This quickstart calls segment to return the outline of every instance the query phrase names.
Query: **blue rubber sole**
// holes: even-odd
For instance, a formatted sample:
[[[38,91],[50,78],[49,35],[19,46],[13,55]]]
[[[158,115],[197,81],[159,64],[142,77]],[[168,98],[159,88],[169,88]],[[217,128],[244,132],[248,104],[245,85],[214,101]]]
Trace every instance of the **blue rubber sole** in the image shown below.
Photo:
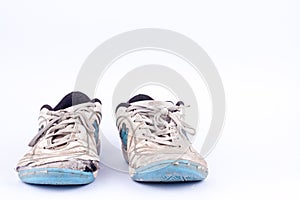
[[[164,161],[156,162],[146,166],[136,169],[134,175],[133,173],[132,179],[139,182],[175,182],[196,181],[200,181],[204,180],[207,176],[207,172],[203,171],[200,168],[199,170],[197,164],[191,162],[186,160],[167,160],[169,161]]]
[[[19,177],[23,182],[31,184],[52,185],[82,185],[87,184],[93,182],[95,178],[94,177],[92,172],[85,172],[77,170],[74,170],[62,168],[31,168],[33,169],[21,170],[19,172]]]

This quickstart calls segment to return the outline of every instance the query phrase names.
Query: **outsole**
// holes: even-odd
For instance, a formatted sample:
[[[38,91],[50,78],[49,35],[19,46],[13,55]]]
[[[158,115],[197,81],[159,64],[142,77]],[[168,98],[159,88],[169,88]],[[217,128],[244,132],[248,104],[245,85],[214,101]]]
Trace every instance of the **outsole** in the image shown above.
[[[61,168],[31,168],[33,169],[20,170],[18,174],[20,179],[24,182],[27,183],[31,184],[48,185],[81,185],[88,184],[94,181],[95,179],[92,172],[87,172],[76,170]]]
[[[157,162],[151,164],[134,170],[131,176],[132,179],[138,182],[177,182],[196,181],[200,181],[204,180],[207,176],[207,169],[192,162],[185,160],[170,160]]]

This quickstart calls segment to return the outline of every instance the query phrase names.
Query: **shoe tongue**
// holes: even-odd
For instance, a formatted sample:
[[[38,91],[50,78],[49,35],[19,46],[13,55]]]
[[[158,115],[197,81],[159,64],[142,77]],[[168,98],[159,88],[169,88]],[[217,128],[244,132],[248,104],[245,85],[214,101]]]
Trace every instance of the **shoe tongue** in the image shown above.
[[[143,100],[145,101],[140,101],[131,103],[131,105],[135,105],[148,106],[161,107],[161,108],[174,106],[174,104],[170,101],[163,101],[147,100]]]
[[[55,111],[68,108],[73,106],[76,105],[89,102],[91,101],[89,97],[83,93],[81,92],[79,92],[75,91],[77,92],[72,92],[66,95],[53,109]]]
[[[129,103],[133,105],[145,105],[163,107],[167,107],[175,105],[170,101],[156,101],[151,97],[147,95],[143,94],[139,94],[131,98],[128,102]]]

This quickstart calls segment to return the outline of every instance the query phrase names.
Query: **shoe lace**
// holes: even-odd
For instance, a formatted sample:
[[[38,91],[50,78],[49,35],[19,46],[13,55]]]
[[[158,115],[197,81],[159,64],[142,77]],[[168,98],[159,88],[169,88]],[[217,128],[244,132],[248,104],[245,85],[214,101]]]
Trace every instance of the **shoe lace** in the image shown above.
[[[181,119],[183,114],[179,112],[182,111],[183,107],[188,107],[183,105],[177,106],[172,106],[168,107],[162,106],[162,107],[147,105],[148,106],[140,105],[132,105],[126,110],[131,113],[131,117],[135,116],[135,122],[142,122],[138,129],[147,129],[151,131],[143,133],[141,137],[145,138],[146,141],[150,141],[157,144],[162,145],[166,145],[168,146],[179,147],[173,143],[174,139],[178,137],[178,134],[183,134],[187,137],[186,133],[191,135],[195,135],[195,129],[189,125]],[[147,135],[148,132],[151,135]]]
[[[29,146],[32,147],[36,144],[41,137],[46,134],[45,139],[50,139],[51,142],[43,148],[48,149],[52,149],[66,144],[72,140],[77,140],[76,134],[80,131],[75,127],[78,122],[82,124],[88,132],[93,132],[94,128],[85,114],[85,112],[92,112],[97,113],[92,109],[95,105],[92,103],[85,103],[71,111],[62,110],[56,111],[50,111],[47,113],[49,117],[49,123],[39,131],[37,135],[30,141]]]

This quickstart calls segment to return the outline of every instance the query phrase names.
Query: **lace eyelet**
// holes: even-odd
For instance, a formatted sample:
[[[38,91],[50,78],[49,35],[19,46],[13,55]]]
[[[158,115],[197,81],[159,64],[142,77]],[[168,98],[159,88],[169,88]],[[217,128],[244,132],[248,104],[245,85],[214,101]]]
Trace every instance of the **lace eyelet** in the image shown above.
[[[38,128],[39,131],[43,129],[44,127],[44,125],[41,125],[39,129]]]

